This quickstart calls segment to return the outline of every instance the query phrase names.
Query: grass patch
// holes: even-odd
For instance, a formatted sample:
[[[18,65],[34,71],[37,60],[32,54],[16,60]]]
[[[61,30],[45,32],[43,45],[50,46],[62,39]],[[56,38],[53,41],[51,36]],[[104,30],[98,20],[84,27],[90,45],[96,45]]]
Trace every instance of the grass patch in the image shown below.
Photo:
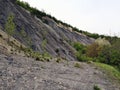
[[[81,68],[81,65],[79,63],[75,63],[74,66],[74,67]]]
[[[27,48],[21,48],[22,51],[24,51],[25,55],[29,57],[35,58],[36,61],[45,61],[49,62],[51,58],[52,60],[52,57],[46,52],[42,54],[39,52],[31,50],[33,49]]]
[[[116,80],[119,82],[120,82],[120,73],[117,69],[112,66],[106,64],[95,62],[94,61],[95,66],[99,67],[101,69],[106,73],[109,78]]]

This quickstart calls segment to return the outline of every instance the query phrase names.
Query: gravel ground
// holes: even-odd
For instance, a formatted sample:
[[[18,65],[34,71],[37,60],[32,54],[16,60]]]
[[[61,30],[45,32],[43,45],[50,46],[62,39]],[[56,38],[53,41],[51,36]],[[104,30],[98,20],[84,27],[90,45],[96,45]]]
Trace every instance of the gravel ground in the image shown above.
[[[2,54],[0,56],[0,90],[93,90],[94,85],[96,85],[102,89],[103,90],[120,90],[120,88],[116,87],[113,83],[111,83],[104,73],[95,68],[95,67],[85,63],[75,62],[77,61],[72,61],[66,62],[68,61],[63,61],[59,63],[55,62],[55,60],[51,60],[50,62],[46,62],[36,61],[34,59],[18,56],[6,56]],[[79,63],[80,67],[81,68],[74,67],[75,63]]]

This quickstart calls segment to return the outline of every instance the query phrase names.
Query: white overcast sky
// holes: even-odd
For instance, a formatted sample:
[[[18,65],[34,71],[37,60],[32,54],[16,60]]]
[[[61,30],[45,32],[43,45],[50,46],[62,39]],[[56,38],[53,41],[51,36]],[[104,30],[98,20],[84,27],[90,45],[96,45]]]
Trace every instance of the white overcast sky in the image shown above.
[[[46,13],[50,14],[60,20],[78,28],[81,30],[87,31],[89,32],[102,34],[111,35],[119,35],[120,37],[120,0],[20,0],[23,1],[27,2],[33,7],[35,7],[40,10],[44,10]]]

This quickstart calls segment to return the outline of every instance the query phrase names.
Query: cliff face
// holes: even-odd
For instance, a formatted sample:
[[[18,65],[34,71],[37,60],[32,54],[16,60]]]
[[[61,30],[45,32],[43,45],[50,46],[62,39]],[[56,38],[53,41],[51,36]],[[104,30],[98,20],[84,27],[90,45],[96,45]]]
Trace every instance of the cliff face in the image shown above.
[[[71,60],[75,60],[75,56],[74,56],[76,51],[75,50],[71,45],[71,43],[76,42],[80,42],[83,44],[90,44],[94,42],[94,39],[92,39],[82,34],[72,31],[72,28],[67,28],[60,24],[59,25],[53,20],[47,17],[43,17],[43,20],[47,22],[48,23],[44,23],[39,19],[35,16],[32,15],[27,11],[21,7],[15,4],[15,1],[17,0],[0,0],[0,25],[4,31],[4,29],[5,23],[7,18],[10,13],[13,13],[14,17],[14,21],[16,25],[16,28],[14,37],[19,41],[28,47],[30,47],[36,51],[38,51],[42,53],[47,52],[51,55],[55,57],[55,56],[59,55],[64,58]],[[20,34],[20,32],[22,28],[24,28],[26,35],[27,33],[27,38],[23,38]]]

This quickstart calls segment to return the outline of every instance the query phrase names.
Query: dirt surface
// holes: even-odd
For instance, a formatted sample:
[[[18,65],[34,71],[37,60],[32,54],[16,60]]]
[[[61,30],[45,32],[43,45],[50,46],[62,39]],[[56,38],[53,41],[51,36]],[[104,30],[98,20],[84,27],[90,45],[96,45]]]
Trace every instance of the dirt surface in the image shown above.
[[[18,56],[9,56],[9,57],[2,54],[0,56],[0,90],[93,90],[94,85],[96,85],[102,89],[103,90],[120,90],[120,88],[117,87],[107,79],[105,74],[97,69],[95,67],[85,63],[75,62],[77,61],[72,61],[66,62],[68,61],[62,61],[59,63],[57,63],[55,59],[51,60],[50,62],[46,62],[36,61],[34,59]],[[80,67],[81,68],[74,67],[75,63],[79,63]]]

